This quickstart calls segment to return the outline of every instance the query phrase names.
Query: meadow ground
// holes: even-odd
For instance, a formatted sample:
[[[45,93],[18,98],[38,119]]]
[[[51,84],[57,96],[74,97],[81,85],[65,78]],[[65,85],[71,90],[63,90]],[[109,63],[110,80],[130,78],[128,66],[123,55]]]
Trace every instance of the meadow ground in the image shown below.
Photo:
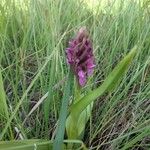
[[[2,134],[1,138],[2,140],[39,138],[37,139],[53,139],[58,118],[62,99],[66,75],[68,71],[68,66],[66,62],[65,50],[68,45],[68,40],[73,37],[78,29],[83,26],[86,26],[90,33],[90,36],[93,42],[94,52],[96,59],[96,66],[94,74],[87,86],[85,88],[94,88],[101,84],[114,67],[129,51],[134,45],[139,45],[139,50],[129,70],[121,82],[114,91],[108,94],[104,95],[94,103],[94,107],[89,121],[86,126],[85,135],[83,141],[86,145],[92,149],[113,150],[119,149],[124,150],[128,149],[135,150],[146,150],[150,149],[150,0],[135,0],[95,1],[91,2],[84,0],[40,0],[22,1],[5,0],[0,2],[0,65],[2,80],[0,76],[0,131]],[[9,124],[7,129],[5,126]]]

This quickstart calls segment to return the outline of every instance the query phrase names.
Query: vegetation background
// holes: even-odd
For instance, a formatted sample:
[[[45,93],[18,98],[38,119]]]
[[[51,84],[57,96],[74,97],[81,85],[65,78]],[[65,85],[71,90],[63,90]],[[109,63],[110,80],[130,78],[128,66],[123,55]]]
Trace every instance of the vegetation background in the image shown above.
[[[114,92],[106,95],[96,101],[92,114],[86,128],[85,136],[83,142],[92,149],[116,150],[121,149],[146,150],[150,149],[150,0],[54,0],[1,0],[0,3],[0,92],[0,131],[2,140],[39,138],[42,139],[53,139],[55,134],[64,88],[65,78],[68,71],[68,67],[66,63],[65,50],[68,45],[68,40],[73,37],[77,30],[82,26],[86,26],[90,33],[91,38],[93,42],[94,52],[96,58],[97,64],[94,75],[86,88],[94,88],[101,84],[117,63],[132,47],[138,43],[140,51],[138,53],[128,72],[121,83]]]

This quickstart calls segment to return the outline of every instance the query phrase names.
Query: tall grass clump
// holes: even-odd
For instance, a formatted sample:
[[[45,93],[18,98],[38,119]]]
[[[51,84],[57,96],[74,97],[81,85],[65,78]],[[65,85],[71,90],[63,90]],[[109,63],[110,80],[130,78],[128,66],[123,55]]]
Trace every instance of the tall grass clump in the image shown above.
[[[71,112],[74,87],[74,81],[71,77],[72,82],[67,90],[69,68],[66,62],[66,57],[65,50],[68,45],[68,41],[73,37],[80,27],[86,26],[93,45],[93,51],[96,62],[96,67],[93,75],[82,90],[82,96],[88,94],[99,87],[120,61],[136,44],[138,50],[134,59],[130,66],[128,71],[122,78],[115,88],[105,93],[100,97],[96,97],[96,101],[93,104],[93,108],[86,123],[84,133],[82,136],[82,142],[76,139],[72,140],[67,140],[67,133],[64,129],[62,140],[72,147],[72,143],[83,148],[87,147],[91,149],[110,149],[115,150],[119,149],[123,150],[130,149],[149,149],[150,131],[150,75],[150,23],[149,10],[150,4],[148,0],[114,0],[110,1],[104,0],[95,3],[85,0],[62,0],[58,1],[52,0],[33,0],[29,1],[3,0],[0,3],[0,107],[0,140],[21,140],[22,142],[17,141],[13,143],[12,141],[8,143],[0,142],[0,150],[5,148],[10,149],[14,144],[14,149],[23,149],[28,148],[33,149],[40,148],[51,149],[52,143],[58,134],[60,119],[64,125],[66,120],[59,117],[61,106],[65,106],[67,113],[63,113],[67,116]],[[29,140],[27,139],[44,139],[42,140]],[[69,90],[68,96],[64,93]]]

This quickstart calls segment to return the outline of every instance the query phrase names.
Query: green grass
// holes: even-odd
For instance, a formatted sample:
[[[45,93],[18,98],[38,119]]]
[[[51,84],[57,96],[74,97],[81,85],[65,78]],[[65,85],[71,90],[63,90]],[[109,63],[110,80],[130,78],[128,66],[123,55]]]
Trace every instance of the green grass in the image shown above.
[[[21,139],[54,139],[56,132],[63,93],[65,88],[66,78],[68,72],[68,68],[65,57],[65,49],[68,44],[68,40],[73,37],[77,30],[82,26],[87,26],[93,43],[97,66],[93,78],[86,88],[94,88],[100,85],[121,58],[126,55],[131,48],[135,45],[139,44],[139,50],[128,72],[114,92],[104,96],[95,102],[92,114],[86,128],[85,136],[83,140],[87,147],[91,147],[91,149],[110,149],[114,150],[121,149],[121,150],[142,148],[146,150],[150,148],[150,79],[150,12],[149,8],[150,4],[149,0],[117,0],[111,3],[97,2],[96,5],[86,4],[87,1],[77,0],[31,0],[29,4],[26,0],[22,2],[10,0],[5,0],[0,3],[0,67],[2,80],[0,75],[0,100],[1,104],[0,117],[0,140]],[[31,111],[36,104],[35,110]]]

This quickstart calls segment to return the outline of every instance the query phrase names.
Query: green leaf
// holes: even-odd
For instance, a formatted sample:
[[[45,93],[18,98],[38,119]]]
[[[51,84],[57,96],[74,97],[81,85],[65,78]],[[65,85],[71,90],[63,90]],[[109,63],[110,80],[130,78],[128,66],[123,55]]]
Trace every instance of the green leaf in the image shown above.
[[[0,150],[52,150],[53,142],[51,141],[49,141],[41,139],[30,139],[28,140],[19,140],[5,141],[1,141],[0,144]],[[65,150],[65,149],[67,150],[66,145],[67,144],[71,144],[75,146],[76,146],[77,149],[80,149],[87,150],[87,149],[82,141],[78,140],[64,140],[63,143],[63,149]]]
[[[1,70],[0,71],[0,94],[1,92],[0,97],[0,121],[2,119],[3,121],[4,118],[7,119],[9,118],[8,107],[7,106],[5,92],[4,90],[2,77]]]
[[[24,140],[8,141],[4,141],[0,142],[0,150],[28,150],[26,149],[31,150],[52,150],[52,142],[50,141],[34,139],[30,139],[32,140]]]
[[[91,112],[93,107],[93,103],[89,105],[86,107],[87,108],[83,110],[79,116],[79,117],[76,123],[73,122],[75,121],[73,121],[71,116],[69,115],[66,121],[66,130],[68,138],[69,139],[77,139],[75,138],[79,139],[83,139],[82,138],[84,134],[85,126],[91,115]]]
[[[44,113],[45,123],[45,127],[46,133],[48,133],[49,127],[48,125],[49,123],[50,107],[51,109],[50,105],[53,97],[53,91],[54,93],[53,88],[53,82],[54,82],[53,78],[53,74],[55,71],[54,67],[55,69],[55,63],[54,59],[51,63],[51,71],[49,77],[50,78],[49,81],[49,86],[48,90],[49,88],[48,96],[46,101],[44,101]],[[45,138],[48,138],[49,135],[47,134],[45,134]]]
[[[3,122],[3,126],[9,119],[9,115],[8,108],[6,100],[6,97],[4,89],[2,76],[1,69],[0,72],[0,122],[4,121]],[[12,139],[13,139],[13,135],[11,127],[9,127],[10,134]]]
[[[65,130],[65,124],[68,111],[68,105],[69,103],[71,90],[69,89],[71,89],[71,85],[73,80],[73,76],[70,70],[68,78],[64,92],[64,95],[62,100],[62,104],[60,112],[58,126],[56,134],[56,137],[54,141],[54,145],[53,149],[56,150],[62,149],[63,141]]]
[[[79,117],[82,111],[95,100],[100,96],[101,96],[106,92],[107,92],[111,89],[115,87],[116,83],[117,85],[119,80],[120,82],[121,76],[122,78],[131,63],[134,57],[137,52],[137,47],[135,46],[123,59],[113,70],[108,76],[105,80],[101,86],[94,90],[90,92],[82,98],[76,103],[71,106],[70,109],[70,115],[69,117],[71,118],[74,128],[77,128],[77,126],[75,125],[78,120]]]

